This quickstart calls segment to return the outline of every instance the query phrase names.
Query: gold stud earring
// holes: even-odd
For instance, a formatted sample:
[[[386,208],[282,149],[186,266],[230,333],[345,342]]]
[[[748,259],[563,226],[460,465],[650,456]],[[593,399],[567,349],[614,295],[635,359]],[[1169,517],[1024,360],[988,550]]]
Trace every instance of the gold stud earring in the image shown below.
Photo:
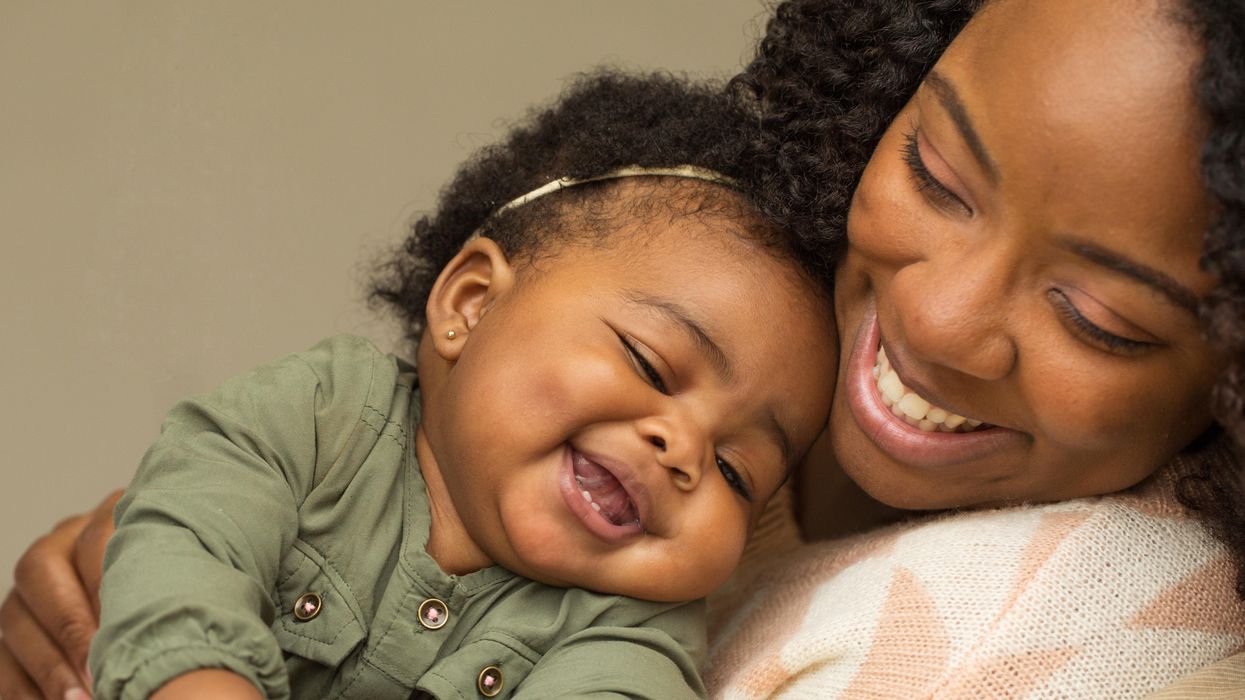
[[[448,339],[454,339],[457,335],[456,331],[451,329],[446,331],[445,336]]]

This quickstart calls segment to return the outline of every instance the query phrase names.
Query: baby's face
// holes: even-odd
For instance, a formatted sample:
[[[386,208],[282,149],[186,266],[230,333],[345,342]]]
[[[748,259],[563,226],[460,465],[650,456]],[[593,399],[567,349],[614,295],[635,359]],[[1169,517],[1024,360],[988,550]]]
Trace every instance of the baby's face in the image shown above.
[[[516,267],[516,284],[490,306],[470,333],[447,377],[428,440],[458,515],[474,541],[494,561],[524,576],[556,585],[573,586],[653,600],[691,600],[716,588],[736,567],[752,524],[797,459],[825,426],[837,364],[831,312],[791,263],[780,261],[731,232],[729,223],[684,217],[624,228],[603,245],[565,245],[555,255]]]

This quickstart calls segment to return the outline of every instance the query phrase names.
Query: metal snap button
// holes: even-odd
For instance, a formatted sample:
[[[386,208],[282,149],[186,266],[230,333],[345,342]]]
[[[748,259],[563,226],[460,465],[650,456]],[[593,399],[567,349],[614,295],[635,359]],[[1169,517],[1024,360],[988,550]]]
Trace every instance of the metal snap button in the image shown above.
[[[497,695],[501,692],[504,682],[502,671],[496,666],[486,666],[479,674],[477,680],[477,687],[480,694],[485,697],[493,697]]]
[[[421,625],[426,628],[432,630],[438,629],[444,626],[448,622],[449,612],[447,606],[442,600],[431,598],[424,601],[420,606],[418,610],[418,618]]]
[[[313,592],[307,592],[300,596],[296,601],[293,607],[293,614],[296,619],[300,621],[308,621],[317,617],[321,610],[323,605],[321,596]]]

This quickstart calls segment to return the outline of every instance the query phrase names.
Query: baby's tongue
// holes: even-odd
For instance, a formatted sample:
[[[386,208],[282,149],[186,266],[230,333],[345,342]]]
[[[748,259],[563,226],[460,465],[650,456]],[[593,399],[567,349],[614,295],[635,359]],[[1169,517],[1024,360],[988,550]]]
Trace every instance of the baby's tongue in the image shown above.
[[[638,521],[638,516],[633,503],[619,481],[607,469],[575,452],[573,460],[573,468],[576,480],[581,490],[588,492],[593,502],[600,507],[600,512],[607,520],[616,525],[630,524]]]

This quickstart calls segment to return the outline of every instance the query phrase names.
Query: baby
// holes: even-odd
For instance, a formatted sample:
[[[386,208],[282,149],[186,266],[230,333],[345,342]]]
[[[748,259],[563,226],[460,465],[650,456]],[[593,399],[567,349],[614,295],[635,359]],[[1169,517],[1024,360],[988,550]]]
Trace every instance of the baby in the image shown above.
[[[832,307],[789,236],[767,224],[738,187],[748,170],[749,122],[721,92],[666,77],[605,74],[585,78],[557,103],[467,164],[387,266],[373,296],[395,307],[418,344],[414,368],[357,338],[340,336],[229,381],[213,393],[175,406],[119,507],[105,564],[101,624],[89,662],[99,697],[445,698],[625,696],[669,699],[704,695],[696,669],[704,653],[703,598],[733,572],[757,516],[826,423],[835,372]]]

